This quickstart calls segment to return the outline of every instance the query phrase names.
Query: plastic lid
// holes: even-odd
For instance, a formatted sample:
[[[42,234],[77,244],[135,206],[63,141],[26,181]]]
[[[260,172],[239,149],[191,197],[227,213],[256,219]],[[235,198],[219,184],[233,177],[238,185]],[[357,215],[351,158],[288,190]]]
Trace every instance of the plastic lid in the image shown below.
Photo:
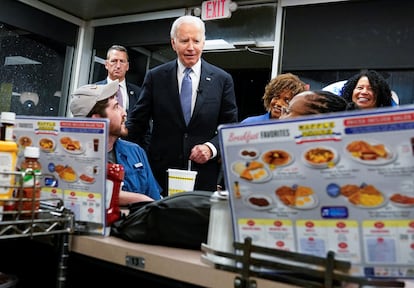
[[[1,118],[1,123],[11,124],[15,124],[16,114],[13,112],[1,112],[0,120]]]
[[[31,158],[39,158],[40,156],[40,151],[39,147],[31,146],[26,146],[24,152],[24,157]]]
[[[222,190],[224,191],[215,191],[211,196],[210,200],[215,201],[219,201],[228,200],[229,195],[227,190]]]

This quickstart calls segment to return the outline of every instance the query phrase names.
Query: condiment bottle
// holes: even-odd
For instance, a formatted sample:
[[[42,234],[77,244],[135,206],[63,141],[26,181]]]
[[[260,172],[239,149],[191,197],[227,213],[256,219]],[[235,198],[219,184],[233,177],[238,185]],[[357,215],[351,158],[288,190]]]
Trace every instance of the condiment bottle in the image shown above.
[[[40,184],[41,168],[41,164],[39,161],[40,152],[39,147],[27,146],[24,151],[24,159],[20,165],[20,171],[23,172],[23,189],[22,198],[28,198],[33,200],[31,201],[21,201],[21,207],[19,203],[17,208],[21,208],[23,210],[29,210],[31,211],[38,210],[40,205],[40,201],[39,201],[41,189]]]
[[[0,129],[0,141],[14,141],[13,137],[16,114],[13,112],[1,112],[0,121],[1,122]]]
[[[211,207],[210,212],[209,224],[207,241],[207,245],[212,249],[216,251],[234,253],[233,242],[233,234],[229,201],[228,200],[229,195],[228,191],[215,191],[210,198]],[[210,254],[206,254],[208,259],[217,264],[230,265],[234,265],[234,261],[232,259]]]
[[[112,225],[116,221],[121,217],[121,211],[119,205],[119,195],[121,187],[125,172],[124,168],[121,164],[109,163],[107,165],[107,179],[106,184],[107,182],[106,197],[106,226],[108,227]]]
[[[12,173],[15,171],[18,148],[17,144],[13,140],[13,130],[15,119],[15,113],[11,112],[1,112],[0,121],[1,122],[0,129],[0,171],[5,175],[0,175],[0,199],[9,199],[12,197],[14,188],[8,187],[9,186],[13,186],[15,177]]]

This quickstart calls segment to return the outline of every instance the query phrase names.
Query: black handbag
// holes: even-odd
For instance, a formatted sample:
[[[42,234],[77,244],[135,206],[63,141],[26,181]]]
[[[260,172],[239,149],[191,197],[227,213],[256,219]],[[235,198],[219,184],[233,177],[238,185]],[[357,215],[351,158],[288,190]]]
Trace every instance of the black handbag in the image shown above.
[[[201,243],[207,243],[210,212],[210,198],[213,192],[207,191],[189,191],[175,194],[156,201],[143,203],[135,203],[129,206],[129,214],[111,225],[111,235],[121,238],[127,241],[157,245],[198,250],[201,248]]]

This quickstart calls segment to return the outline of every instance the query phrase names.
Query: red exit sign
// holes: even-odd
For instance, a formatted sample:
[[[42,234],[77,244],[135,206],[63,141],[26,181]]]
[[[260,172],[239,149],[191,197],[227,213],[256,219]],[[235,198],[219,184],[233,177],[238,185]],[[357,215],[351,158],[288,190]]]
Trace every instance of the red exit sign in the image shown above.
[[[201,16],[202,20],[211,20],[225,18],[230,18],[231,16],[231,10],[230,10],[233,3],[229,0],[208,0],[210,1],[206,1],[202,2],[202,12]]]

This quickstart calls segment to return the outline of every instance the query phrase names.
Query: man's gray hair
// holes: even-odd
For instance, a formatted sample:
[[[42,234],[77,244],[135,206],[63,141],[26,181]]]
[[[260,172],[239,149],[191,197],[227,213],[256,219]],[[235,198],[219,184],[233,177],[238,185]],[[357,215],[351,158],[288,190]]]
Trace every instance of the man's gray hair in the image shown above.
[[[127,60],[129,60],[129,57],[127,49],[123,46],[119,45],[113,45],[107,50],[107,54],[106,56],[108,60],[110,57],[110,53],[113,49],[114,50],[122,52],[125,52],[127,56]]]
[[[198,17],[189,15],[185,15],[176,19],[172,25],[171,29],[170,34],[171,39],[175,39],[177,36],[177,31],[180,25],[185,23],[188,24],[193,24],[199,27],[202,34],[202,38],[204,41],[205,37],[205,25],[203,21]]]

